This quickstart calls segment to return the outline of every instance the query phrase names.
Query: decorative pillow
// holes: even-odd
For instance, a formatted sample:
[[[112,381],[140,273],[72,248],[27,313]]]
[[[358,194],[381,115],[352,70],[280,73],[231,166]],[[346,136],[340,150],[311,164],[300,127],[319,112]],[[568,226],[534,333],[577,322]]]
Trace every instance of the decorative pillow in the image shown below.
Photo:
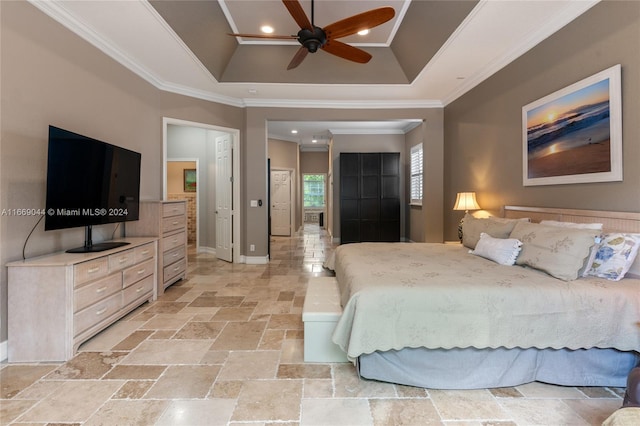
[[[565,222],[549,220],[543,220],[539,222],[542,225],[554,226],[567,228],[582,229],[591,229],[603,231],[603,223],[581,223]],[[595,243],[590,250],[590,253],[583,266],[578,273],[578,277],[586,277],[595,257],[596,252],[599,246],[600,238],[598,235],[595,239]]]
[[[474,250],[470,250],[469,253],[480,256],[500,264],[509,266],[514,264],[521,250],[522,243],[516,239],[504,239],[494,238],[483,232],[480,236],[479,240]]]
[[[591,267],[587,272],[588,275],[596,276],[614,281],[618,281],[623,278],[633,263],[638,253],[638,249],[640,245],[640,234],[611,233],[604,235],[596,253]]]
[[[586,229],[563,228],[523,222],[517,222],[509,237],[520,240],[523,245],[515,264],[527,266],[544,271],[550,275],[566,281],[575,280],[584,264],[591,248],[595,243],[595,238],[600,232],[596,230]]]
[[[480,234],[484,232],[490,236],[503,239],[508,238],[516,223],[522,220],[513,219],[493,218],[485,218],[479,219],[467,213],[464,217],[462,227],[463,237],[462,242],[464,246],[471,249],[475,249],[476,245],[480,238]]]

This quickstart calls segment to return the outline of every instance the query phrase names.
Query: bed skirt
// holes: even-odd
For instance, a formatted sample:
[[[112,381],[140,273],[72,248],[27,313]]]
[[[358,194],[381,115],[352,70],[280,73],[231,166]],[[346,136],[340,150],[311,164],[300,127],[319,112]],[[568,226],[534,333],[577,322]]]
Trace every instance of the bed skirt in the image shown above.
[[[595,349],[583,350],[554,349],[518,348],[478,349],[472,348],[443,350],[445,349],[407,348],[400,351],[394,350],[361,355],[357,361],[358,373],[364,378],[406,385],[435,389],[471,389],[509,387],[536,381],[565,386],[592,386],[625,387],[628,374],[640,361],[640,354],[634,351],[626,352],[610,349]]]

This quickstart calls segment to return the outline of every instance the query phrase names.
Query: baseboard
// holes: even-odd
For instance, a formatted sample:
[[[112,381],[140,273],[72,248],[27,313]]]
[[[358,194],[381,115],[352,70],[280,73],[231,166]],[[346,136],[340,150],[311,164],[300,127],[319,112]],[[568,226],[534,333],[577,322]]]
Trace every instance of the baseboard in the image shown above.
[[[244,263],[248,264],[257,265],[268,264],[269,262],[269,257],[267,256],[245,256],[244,261]]]
[[[215,256],[216,254],[216,249],[211,247],[200,246],[197,250],[197,253],[201,253],[210,254]]]
[[[0,343],[0,362],[3,362],[7,360],[8,358],[8,341],[6,340],[1,342]]]

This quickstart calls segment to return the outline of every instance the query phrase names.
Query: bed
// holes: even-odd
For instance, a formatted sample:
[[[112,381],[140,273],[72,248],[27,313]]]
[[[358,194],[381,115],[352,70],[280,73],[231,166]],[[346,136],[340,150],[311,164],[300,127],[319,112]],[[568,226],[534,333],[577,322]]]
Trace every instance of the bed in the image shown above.
[[[535,250],[535,240],[527,242],[533,228],[541,234],[551,226],[536,224],[541,221],[602,224],[602,230],[585,231],[563,226],[554,229],[553,235],[571,235],[569,245],[580,246],[577,235],[584,239],[617,233],[640,233],[640,214],[505,206],[503,218],[490,221],[513,225],[507,235],[497,236],[502,244],[520,230],[521,250],[518,259],[535,259],[527,264],[509,266],[469,253],[470,248],[459,244],[399,243],[359,243],[339,246],[326,266],[335,270],[344,310],[331,339],[346,352],[364,378],[430,388],[465,389],[513,386],[534,381],[573,386],[607,386],[624,387],[629,371],[640,362],[640,283],[638,262],[617,282],[608,277],[563,275],[569,264],[579,258],[581,268],[594,253],[592,244],[583,251],[571,248],[577,255],[572,260],[563,258],[562,250],[550,253],[552,266],[546,270]]]

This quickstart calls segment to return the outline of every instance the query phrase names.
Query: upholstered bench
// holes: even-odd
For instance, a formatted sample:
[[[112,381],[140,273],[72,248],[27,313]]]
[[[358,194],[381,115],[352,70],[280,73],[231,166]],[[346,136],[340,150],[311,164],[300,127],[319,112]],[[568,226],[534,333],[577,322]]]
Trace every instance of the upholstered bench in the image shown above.
[[[339,292],[336,279],[332,277],[318,277],[310,279],[305,297],[302,314],[302,318],[304,325],[304,362],[328,363],[333,362],[347,362],[346,354],[341,350],[339,346],[332,342],[331,337],[337,323],[342,313]]]

